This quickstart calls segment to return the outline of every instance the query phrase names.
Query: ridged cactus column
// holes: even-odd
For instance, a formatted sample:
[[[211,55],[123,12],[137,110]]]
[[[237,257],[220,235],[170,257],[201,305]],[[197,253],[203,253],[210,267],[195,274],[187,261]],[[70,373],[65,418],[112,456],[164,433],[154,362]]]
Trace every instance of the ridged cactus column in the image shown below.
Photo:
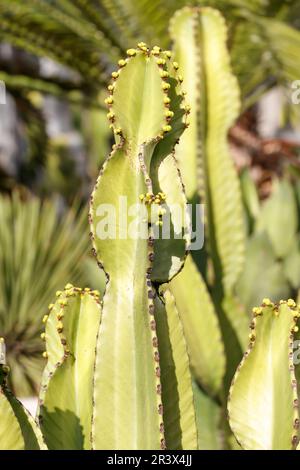
[[[236,299],[235,286],[243,268],[245,239],[241,192],[237,173],[228,147],[228,132],[239,114],[240,103],[238,83],[232,72],[230,64],[230,55],[227,47],[228,39],[227,29],[224,18],[218,11],[209,7],[187,7],[177,10],[170,22],[170,34],[173,41],[173,57],[178,61],[191,108],[189,129],[183,135],[176,152],[178,161],[186,187],[188,201],[195,203],[201,201],[205,206],[205,246],[203,251],[193,252],[193,259],[190,255],[183,270],[170,285],[181,315],[188,344],[193,371],[197,380],[210,395],[223,395],[223,388],[228,388],[235,369],[240,359],[247,332],[248,318]],[[190,281],[190,290],[186,290],[186,280]],[[209,255],[207,263],[205,252]],[[201,266],[201,273],[196,265]]]
[[[263,301],[261,306],[253,309],[253,319],[250,326],[249,347],[235,374],[230,390],[228,404],[229,422],[237,440],[245,450],[290,450],[295,449],[299,441],[299,408],[296,377],[300,374],[294,363],[294,337],[299,329],[298,325],[300,314],[299,309],[292,299],[275,304],[266,298]]]
[[[164,428],[163,391],[161,382],[162,366],[159,353],[159,341],[154,313],[156,293],[153,282],[166,282],[177,273],[184,262],[187,236],[169,239],[153,239],[155,227],[162,228],[164,211],[170,214],[172,232],[176,234],[186,231],[184,218],[178,216],[178,211],[173,211],[173,205],[178,204],[184,212],[185,198],[182,185],[174,157],[174,147],[185,127],[188,109],[185,105],[180,86],[182,79],[177,72],[178,65],[170,61],[171,53],[155,47],[151,50],[142,42],[136,49],[127,50],[128,58],[119,62],[119,70],[112,73],[112,81],[106,102],[109,108],[108,117],[116,137],[116,143],[101,172],[91,199],[90,217],[94,248],[99,264],[104,267],[108,279],[103,304],[102,320],[98,337],[94,384],[94,403],[92,433],[94,449],[165,449],[167,440]],[[133,226],[132,233],[126,232],[131,210],[140,202],[147,208],[146,216],[138,227],[140,235],[136,235],[137,227]],[[103,238],[104,212],[107,207],[111,207],[116,222],[107,225],[107,237]],[[157,217],[152,224],[149,216],[151,207],[157,207]],[[193,405],[190,398],[191,413]]]
[[[55,303],[49,305],[49,314],[44,316],[45,331],[42,335],[46,345],[44,356],[48,359],[43,375],[40,396],[38,417],[48,448],[53,450],[62,449],[91,449],[91,428],[93,404],[92,400],[96,342],[101,318],[101,304],[98,292],[74,287],[68,283],[63,291],[58,291]]]

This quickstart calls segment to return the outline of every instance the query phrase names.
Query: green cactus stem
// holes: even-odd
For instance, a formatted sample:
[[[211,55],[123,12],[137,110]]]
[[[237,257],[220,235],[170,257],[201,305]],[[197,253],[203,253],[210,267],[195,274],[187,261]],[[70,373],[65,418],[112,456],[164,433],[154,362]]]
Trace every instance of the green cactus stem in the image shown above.
[[[94,403],[92,434],[94,449],[164,449],[167,445],[164,429],[164,416],[162,398],[161,367],[159,355],[159,343],[165,338],[158,338],[155,317],[155,299],[157,294],[153,282],[166,282],[181,269],[185,258],[188,239],[188,222],[182,220],[173,208],[175,203],[185,210],[185,196],[174,156],[174,148],[187,124],[187,113],[181,88],[181,77],[177,72],[178,67],[170,59],[171,53],[154,46],[151,50],[141,42],[136,49],[128,49],[126,59],[120,61],[118,70],[112,73],[112,81],[106,103],[109,109],[108,117],[117,142],[101,171],[91,199],[90,216],[94,249],[99,264],[104,267],[108,280],[103,301],[103,318],[99,329],[94,382]],[[160,206],[163,199],[165,211],[170,214],[172,233],[184,235],[180,238],[154,239],[155,225],[146,217],[140,230],[146,230],[146,238],[122,236],[123,225],[117,217],[113,236],[103,239],[98,231],[102,223],[101,208],[105,204],[114,207],[118,215],[122,211],[120,196],[126,199],[128,207],[138,203]],[[157,220],[159,229],[164,223],[162,214],[158,214]],[[184,435],[180,446],[184,445]]]
[[[43,376],[39,400],[39,408],[38,415],[41,428],[49,449],[92,449],[91,433],[93,406],[93,380],[95,357],[96,341],[101,319],[101,304],[98,292],[74,287],[68,283],[63,292],[58,291],[56,302],[49,305],[49,313],[44,317],[45,332],[41,334],[47,348],[43,356],[47,358],[47,364]]]
[[[291,299],[274,304],[268,299],[264,299],[261,306],[253,309],[253,318],[250,326],[249,345],[233,379],[229,394],[228,406],[229,422],[237,440],[242,447],[247,450],[288,450],[295,449],[299,440],[299,418],[297,384],[293,359],[293,343],[294,335],[298,330],[297,324],[300,314],[295,302]]]
[[[9,372],[9,368],[6,364],[5,345],[4,339],[0,337],[0,425],[0,450],[45,450],[46,448],[39,428],[30,414],[14,396],[8,388],[7,379]]]

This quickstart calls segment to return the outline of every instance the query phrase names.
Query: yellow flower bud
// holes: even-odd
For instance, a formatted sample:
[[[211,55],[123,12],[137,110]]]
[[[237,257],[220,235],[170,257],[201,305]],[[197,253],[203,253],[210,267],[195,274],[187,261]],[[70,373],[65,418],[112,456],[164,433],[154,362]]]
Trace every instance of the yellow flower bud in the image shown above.
[[[137,52],[135,49],[128,49],[127,51],[127,55],[131,57],[135,56]]]
[[[162,85],[163,90],[167,90],[170,89],[170,84],[164,81],[163,80]]]
[[[113,103],[113,97],[111,96],[107,97],[105,100],[105,104],[110,105]]]
[[[169,77],[169,73],[167,71],[163,70],[161,70],[160,75],[162,78],[168,78]]]
[[[173,112],[169,110],[165,112],[166,117],[171,118],[174,116],[174,112]]]

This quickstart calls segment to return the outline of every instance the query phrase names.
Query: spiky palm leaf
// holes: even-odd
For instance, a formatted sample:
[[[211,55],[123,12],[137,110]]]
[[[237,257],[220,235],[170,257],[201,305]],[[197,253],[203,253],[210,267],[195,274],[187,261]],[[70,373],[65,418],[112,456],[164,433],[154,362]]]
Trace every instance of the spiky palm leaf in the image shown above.
[[[183,0],[168,0],[164,2],[157,0],[127,0],[123,1],[117,0],[57,0],[50,2],[46,0],[34,0],[30,2],[19,0],[0,0],[0,10],[1,24],[0,41],[7,42],[39,56],[46,56],[66,66],[76,74],[72,75],[74,88],[83,87],[85,96],[96,93],[106,80],[112,65],[127,47],[138,39],[146,40],[151,43],[159,42],[163,46],[168,46],[170,40],[167,34],[167,25],[174,11],[191,2]],[[300,34],[282,23],[295,24],[291,11],[299,10],[299,0],[292,0],[288,2],[270,2],[235,0],[194,0],[195,5],[209,5],[220,9],[224,14],[229,25],[229,42],[232,55],[234,69],[238,76],[244,97],[255,93],[252,102],[267,88],[273,85],[274,81],[267,80],[271,70],[275,73],[275,81],[289,66],[288,62],[292,60],[294,46],[283,39],[291,34],[298,43]],[[36,82],[32,81],[32,87],[47,88],[51,92],[58,93],[60,89]],[[281,45],[282,51],[273,51],[273,36]],[[269,19],[266,31],[261,21],[265,15]],[[296,71],[299,76],[299,66],[295,65]],[[278,68],[278,57],[282,59]],[[39,77],[43,82],[45,77]]]
[[[43,344],[39,336],[42,326],[42,318],[55,291],[64,284],[66,279],[75,282],[84,282],[82,271],[83,259],[88,251],[89,241],[86,232],[87,223],[86,212],[82,212],[77,220],[75,209],[70,210],[60,218],[55,202],[49,202],[42,203],[37,199],[33,198],[25,202],[15,194],[12,199],[1,196],[0,201],[0,212],[1,216],[0,233],[0,335],[6,338],[7,345],[8,363],[14,371],[11,375],[11,384],[14,390],[20,397],[35,391],[40,378],[40,372],[43,365],[42,353],[43,349]]]

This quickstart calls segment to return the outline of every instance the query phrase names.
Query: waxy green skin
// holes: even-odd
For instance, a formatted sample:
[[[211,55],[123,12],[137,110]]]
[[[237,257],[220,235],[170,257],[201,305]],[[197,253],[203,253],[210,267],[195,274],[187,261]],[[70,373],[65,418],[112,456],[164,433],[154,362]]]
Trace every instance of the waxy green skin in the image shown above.
[[[268,299],[264,299],[261,307],[253,308],[253,318],[250,326],[249,345],[233,379],[229,394],[228,405],[229,423],[239,444],[246,450],[290,450],[295,449],[299,441],[299,417],[297,383],[295,375],[295,366],[293,362],[294,344],[293,346],[294,335],[298,330],[297,322],[300,316],[299,309],[291,298],[286,302],[282,301],[278,304],[274,304]]]
[[[184,103],[177,63],[170,60],[170,53],[141,44],[136,49],[128,50],[128,59],[120,61],[120,70],[113,73],[114,82],[109,88],[110,94],[107,100],[109,118],[116,137],[116,143],[101,172],[91,198],[90,219],[94,253],[100,266],[106,271],[107,283],[104,299],[100,299],[98,292],[66,285],[63,291],[57,293],[55,302],[49,306],[49,313],[44,317],[45,331],[41,336],[45,340],[47,364],[42,379],[38,413],[39,427],[7,389],[5,364],[0,365],[0,448],[23,449],[45,449],[42,434],[49,449],[121,449],[139,450],[220,448],[218,431],[222,417],[220,402],[205,395],[192,380],[188,351],[192,354],[192,370],[197,379],[210,394],[216,396],[220,391],[225,365],[219,327],[212,302],[203,280],[190,257],[183,269],[188,242],[188,218],[182,223],[170,207],[175,202],[185,208],[186,200],[176,162],[177,143],[185,127],[189,109]],[[238,442],[244,449],[293,449],[297,447],[299,422],[297,384],[292,357],[294,335],[300,311],[292,299],[274,306],[269,299],[264,299],[262,306],[254,311],[249,350],[238,369],[231,386],[228,405],[230,425]],[[111,204],[119,210],[120,196],[127,197],[128,205],[141,202],[149,207],[157,199],[158,207],[163,200],[171,215],[174,232],[185,232],[185,238],[173,240],[153,240],[153,226],[146,219],[147,238],[124,238],[120,236],[120,223],[116,223],[116,237],[104,239],[98,236],[97,229],[102,217],[98,210],[101,204]],[[229,294],[237,266],[234,261],[223,286],[228,289],[227,308],[234,311]],[[186,309],[186,292],[181,288],[193,278],[193,289],[198,285],[201,299],[192,291],[190,307]],[[222,19],[210,10],[204,9],[202,21],[216,22],[224,33]],[[198,352],[193,336],[193,329],[197,330],[196,338],[203,341],[202,333],[208,335]],[[220,362],[216,364],[212,346],[218,349]],[[264,407],[270,397],[272,406]],[[207,319],[200,306],[205,306]],[[212,151],[212,159],[218,156]],[[202,316],[197,318],[198,309]]]
[[[9,368],[5,363],[5,352],[1,352],[5,350],[4,338],[0,338],[0,353],[1,351],[0,375],[0,450],[46,450],[47,448],[44,442],[41,431],[31,415],[15,397],[9,389],[7,383],[7,379],[9,372]]]
[[[223,18],[219,12],[211,8],[196,8],[186,7],[177,11],[170,22],[170,34],[173,40],[174,59],[179,63],[187,94],[187,100],[191,103],[190,125],[180,140],[177,150],[177,159],[184,179],[188,200],[193,203],[201,201],[204,205],[205,233],[212,279],[204,278],[197,268],[197,263],[190,256],[181,272],[171,283],[171,288],[176,300],[184,326],[193,371],[198,382],[211,396],[219,395],[224,401],[231,378],[242,354],[243,335],[247,328],[248,318],[244,311],[231,308],[235,303],[234,288],[244,263],[244,238],[242,204],[238,178],[228,147],[228,132],[238,115],[240,106],[239,90],[237,81],[231,70],[227,43],[227,29]],[[189,290],[185,285],[189,279]]]
[[[224,18],[217,10],[208,7],[202,8],[192,8],[186,7],[176,12],[170,23],[170,33],[174,43],[174,55],[180,66],[187,93],[187,98],[191,105],[190,127],[183,135],[178,147],[177,156],[186,186],[188,199],[192,201],[200,194],[201,202],[205,203],[206,233],[214,266],[216,281],[221,282],[225,293],[231,293],[243,267],[244,255],[244,238],[242,204],[238,176],[228,147],[228,131],[238,117],[240,108],[240,93],[237,80],[231,71],[230,57],[227,47],[227,29]]]
[[[45,339],[47,363],[43,376],[39,400],[38,417],[42,431],[49,449],[57,450],[70,449],[83,449],[88,450],[92,448],[91,433],[93,406],[92,399],[96,343],[101,319],[101,302],[97,291],[84,290],[67,285],[63,292],[59,293],[56,302],[50,306],[50,312],[46,318]]]

